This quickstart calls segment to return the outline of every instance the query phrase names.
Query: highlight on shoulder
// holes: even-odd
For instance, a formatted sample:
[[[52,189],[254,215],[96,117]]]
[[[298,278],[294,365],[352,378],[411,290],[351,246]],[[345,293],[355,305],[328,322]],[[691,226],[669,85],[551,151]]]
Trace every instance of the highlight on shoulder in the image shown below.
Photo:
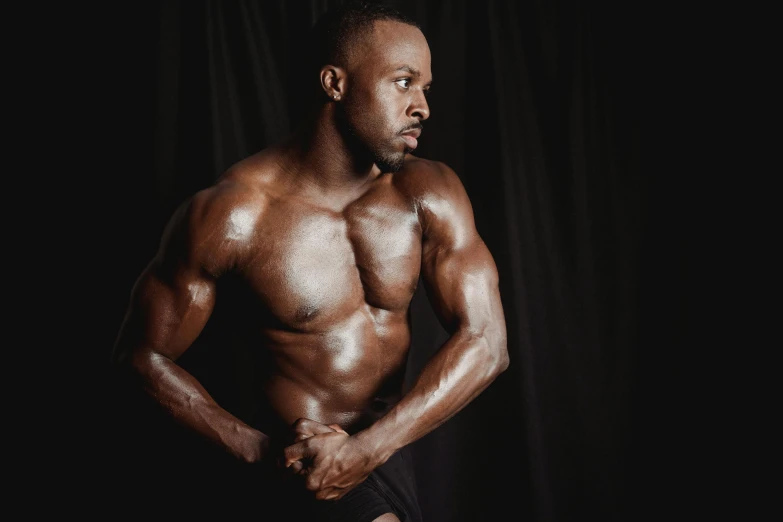
[[[420,199],[429,195],[434,196],[447,194],[455,189],[463,190],[461,180],[451,167],[440,161],[424,159],[409,155],[402,170],[395,174],[395,183],[400,189],[416,199]]]
[[[193,196],[190,204],[191,224],[206,228],[226,240],[233,240],[246,238],[250,234],[264,207],[264,199],[263,192],[256,187],[247,184],[233,177],[223,177],[211,187],[201,190]]]
[[[177,248],[183,248],[182,252],[187,258],[198,259],[203,268],[211,274],[216,275],[236,266],[251,248],[268,199],[264,193],[263,184],[253,183],[251,178],[241,171],[229,169],[211,186],[200,190],[182,203],[170,220],[164,233],[163,244]]]

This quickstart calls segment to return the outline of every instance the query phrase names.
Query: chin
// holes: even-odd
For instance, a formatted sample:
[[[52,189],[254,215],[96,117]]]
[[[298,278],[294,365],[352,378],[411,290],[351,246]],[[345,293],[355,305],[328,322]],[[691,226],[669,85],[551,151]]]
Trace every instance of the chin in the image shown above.
[[[391,154],[378,154],[375,158],[375,164],[379,167],[382,172],[391,172],[393,173],[398,172],[403,168],[404,164],[405,155],[412,150],[406,147],[402,152],[395,152]]]

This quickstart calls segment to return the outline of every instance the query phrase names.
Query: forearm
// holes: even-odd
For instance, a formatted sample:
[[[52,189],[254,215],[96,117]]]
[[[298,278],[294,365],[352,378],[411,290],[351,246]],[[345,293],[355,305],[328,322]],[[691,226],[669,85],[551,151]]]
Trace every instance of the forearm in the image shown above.
[[[266,454],[269,445],[268,436],[251,427],[221,407],[216,402],[198,381],[189,373],[170,359],[160,354],[146,352],[138,354],[129,360],[126,367],[130,372],[132,378],[153,401],[158,406],[162,408],[176,421],[209,440],[240,460],[250,463],[259,462]]]
[[[508,365],[504,334],[491,335],[487,333],[474,336],[467,332],[459,331],[451,337],[428,363],[411,389],[385,416],[368,428],[357,434],[381,463],[399,449],[422,437],[442,424],[462,409],[485,389]]]

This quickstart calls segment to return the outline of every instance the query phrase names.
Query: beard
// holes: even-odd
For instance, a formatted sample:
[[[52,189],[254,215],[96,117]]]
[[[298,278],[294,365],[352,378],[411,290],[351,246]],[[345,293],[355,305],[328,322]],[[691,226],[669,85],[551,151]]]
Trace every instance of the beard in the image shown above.
[[[389,172],[394,173],[398,172],[403,168],[404,164],[405,155],[412,150],[406,146],[403,152],[384,153],[382,152],[374,152],[373,156],[374,158],[374,162],[383,173]]]
[[[409,147],[405,146],[402,152],[396,151],[379,143],[373,143],[361,138],[360,134],[345,112],[341,111],[338,114],[338,121],[346,136],[350,137],[349,141],[352,149],[364,156],[370,157],[383,173],[395,173],[400,171],[404,165],[405,155],[413,151]],[[380,122],[370,122],[369,126],[382,127]]]

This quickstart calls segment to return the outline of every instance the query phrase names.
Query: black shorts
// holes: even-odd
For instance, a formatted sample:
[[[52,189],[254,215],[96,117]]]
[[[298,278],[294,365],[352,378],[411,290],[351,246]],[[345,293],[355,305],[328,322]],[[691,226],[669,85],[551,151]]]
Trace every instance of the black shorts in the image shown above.
[[[367,479],[350,491],[342,498],[336,501],[319,502],[316,507],[317,519],[332,522],[369,522],[386,513],[392,512],[403,522],[421,522],[422,518],[416,496],[412,462],[411,464],[407,450],[403,450],[396,453],[385,463],[370,474]]]

